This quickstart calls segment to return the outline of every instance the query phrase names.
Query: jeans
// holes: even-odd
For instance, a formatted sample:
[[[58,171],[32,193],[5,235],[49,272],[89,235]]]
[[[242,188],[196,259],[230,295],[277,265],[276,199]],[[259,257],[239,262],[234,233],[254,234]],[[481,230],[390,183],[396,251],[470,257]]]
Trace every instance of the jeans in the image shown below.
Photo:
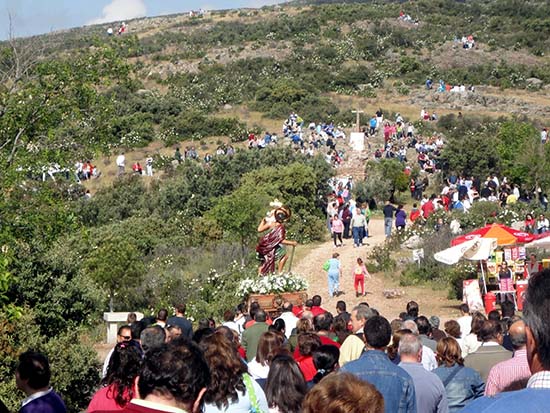
[[[385,217],[384,220],[384,225],[385,235],[386,237],[390,237],[391,236],[392,222],[393,219],[390,217]]]
[[[354,241],[354,245],[358,246],[361,245],[362,245],[362,241],[364,237],[363,230],[365,229],[362,227],[353,227],[352,230],[353,237]]]
[[[329,272],[328,275],[328,284],[329,296],[333,296],[339,289],[339,273],[337,272]]]

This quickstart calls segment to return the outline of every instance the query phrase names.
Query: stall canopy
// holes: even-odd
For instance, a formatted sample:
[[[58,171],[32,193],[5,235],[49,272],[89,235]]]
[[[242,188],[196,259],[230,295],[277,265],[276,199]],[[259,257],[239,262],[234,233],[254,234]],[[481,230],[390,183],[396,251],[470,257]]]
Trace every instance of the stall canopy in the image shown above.
[[[483,238],[492,238],[496,239],[497,245],[500,246],[528,243],[535,239],[535,235],[522,231],[516,230],[501,224],[491,224],[484,227],[453,239],[451,242],[451,246],[456,246],[467,241]]]
[[[526,244],[525,245],[526,248],[533,248],[550,249],[550,232],[546,232],[541,234],[535,235],[535,240]]]
[[[438,261],[445,264],[450,265],[456,264],[461,258],[463,258],[474,261],[479,260],[486,260],[497,247],[497,240],[494,238],[473,238],[475,239],[468,240],[444,250],[434,254],[434,258]]]

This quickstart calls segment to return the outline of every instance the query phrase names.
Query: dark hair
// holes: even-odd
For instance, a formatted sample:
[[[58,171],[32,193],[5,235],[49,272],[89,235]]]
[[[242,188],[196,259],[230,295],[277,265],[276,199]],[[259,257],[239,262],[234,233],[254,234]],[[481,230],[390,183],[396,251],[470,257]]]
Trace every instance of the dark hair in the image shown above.
[[[472,314],[471,333],[476,334],[478,337],[478,341],[479,339],[479,332],[483,324],[487,319],[483,313],[479,312],[474,312],[476,313]]]
[[[175,306],[175,308],[178,313],[185,314],[186,310],[186,304],[184,303],[180,303]]]
[[[168,317],[168,311],[165,309],[161,309],[158,311],[157,318],[158,320],[162,321],[166,321]]]
[[[158,394],[170,397],[181,403],[191,407],[196,400],[201,390],[210,386],[210,370],[199,348],[193,342],[178,342],[178,344],[171,343],[152,349],[144,358],[138,384],[140,397],[144,398],[151,394]]]
[[[537,352],[539,356],[540,362],[545,370],[550,370],[550,333],[548,329],[548,320],[550,320],[550,269],[544,269],[543,271],[533,274],[530,278],[525,298],[523,311],[524,321],[529,328],[537,344]]]
[[[313,305],[313,300],[311,299],[307,299],[305,302],[305,307],[307,307],[311,308]]]
[[[303,356],[311,356],[315,350],[317,350],[322,344],[320,339],[318,335],[314,333],[305,332],[298,335],[298,345],[299,353]]]
[[[371,384],[362,380],[350,373],[336,373],[328,376],[310,390],[304,400],[302,413],[317,413],[321,412],[326,413],[384,413],[384,400],[382,394]]]
[[[427,335],[431,332],[432,328],[430,324],[428,319],[424,316],[419,316],[415,321],[418,327],[419,334]]]
[[[35,390],[41,389],[48,386],[51,378],[51,371],[47,357],[42,353],[31,351],[23,352],[19,357],[19,363],[17,367],[17,371],[21,380],[27,380],[27,385],[31,388]]]
[[[436,357],[439,366],[445,365],[447,367],[451,367],[456,364],[463,366],[464,364],[464,360],[461,354],[462,352],[459,344],[454,337],[446,337],[437,342],[436,353]]]
[[[192,339],[195,343],[200,343],[204,338],[214,334],[215,330],[209,327],[205,327],[207,328],[200,328],[194,332]]]
[[[493,310],[489,312],[487,317],[489,321],[500,321],[501,317],[501,316],[498,310]]]
[[[142,331],[140,337],[142,350],[146,353],[154,348],[159,347],[165,342],[166,336],[164,329],[157,325],[148,327]]]
[[[273,408],[277,408],[282,413],[300,413],[303,400],[307,391],[307,386],[303,375],[296,361],[290,355],[277,355],[272,361],[266,383],[265,393],[269,406]]]
[[[210,324],[210,320],[207,318],[200,318],[198,322],[198,326],[197,330],[208,328],[211,328]]]
[[[515,313],[515,306],[512,302],[508,301],[505,301],[501,303],[501,308],[502,318],[508,317],[506,318],[512,317]]]
[[[293,307],[293,304],[291,302],[287,301],[285,301],[282,306],[282,311],[285,312],[292,311]]]
[[[127,322],[128,324],[132,324],[136,322],[137,322],[137,317],[136,313],[132,312],[130,312],[127,316]]]
[[[314,317],[313,324],[316,332],[317,331],[324,331],[322,330],[328,331],[331,329],[333,321],[333,317],[331,313],[329,312],[325,312],[327,313],[318,314],[318,315]]]
[[[383,348],[389,344],[391,337],[391,327],[389,321],[383,317],[375,315],[367,319],[364,326],[364,336],[367,343],[370,347],[377,349]]]
[[[269,328],[278,332],[282,332],[281,333],[286,330],[286,324],[283,318],[277,318]]]
[[[203,338],[199,345],[204,352],[205,358],[210,368],[212,376],[211,383],[205,395],[205,401],[216,405],[218,409],[226,409],[230,403],[238,401],[238,392],[245,392],[246,388],[243,379],[243,374],[247,372],[247,368],[242,361],[237,351],[231,342],[222,333],[215,333]]]
[[[407,303],[406,309],[408,316],[415,318],[418,317],[419,309],[419,305],[415,301],[411,301]]]
[[[229,322],[234,320],[235,316],[235,315],[234,311],[230,310],[226,310],[223,315],[223,318],[225,322]]]
[[[488,320],[483,322],[479,332],[478,337],[482,342],[485,342],[496,339],[498,334],[501,330],[498,322],[492,320]]]
[[[274,356],[283,348],[283,338],[280,334],[273,332],[266,331],[262,334],[259,339],[257,348],[256,361],[263,365],[269,365]]]
[[[460,309],[462,313],[468,314],[470,310],[469,311],[469,307],[468,304],[464,303],[460,305]]]
[[[336,307],[337,309],[342,312],[345,312],[347,307],[345,302],[341,300],[339,300],[338,302],[337,300]]]
[[[129,325],[123,325],[118,328],[117,335],[121,336],[122,335],[122,331],[126,329],[130,330],[131,332],[131,326]]]
[[[312,305],[315,306],[320,306],[322,301],[321,296],[319,295],[314,295],[312,298]]]
[[[258,302],[252,302],[250,305],[249,310],[249,314],[252,320],[253,318],[254,320],[255,315],[258,310],[260,310],[260,306]]]
[[[145,324],[141,320],[134,323],[130,326],[132,339],[135,340],[140,340],[141,333],[145,328]]]
[[[113,385],[115,389],[113,393],[115,401],[118,406],[123,407],[134,397],[133,389],[134,389],[133,383],[135,378],[139,373],[142,356],[141,352],[137,343],[133,341],[118,343],[115,347],[108,364],[107,373],[102,382],[103,385],[108,386]]]
[[[455,320],[449,320],[445,322],[444,326],[444,330],[447,335],[456,339],[461,337],[461,331],[460,324]]]
[[[335,317],[333,324],[333,331],[336,336],[337,336],[338,340],[338,341],[341,345],[347,337],[351,334],[349,330],[348,329],[348,324],[346,320],[342,317]]]
[[[257,322],[265,322],[267,318],[267,316],[266,312],[262,309],[257,309],[259,310],[255,313],[254,320]]]
[[[318,349],[313,352],[313,363],[317,371],[316,375],[312,378],[314,383],[318,383],[323,378],[334,371],[338,363],[340,355],[340,350],[336,346],[332,345],[321,345]]]

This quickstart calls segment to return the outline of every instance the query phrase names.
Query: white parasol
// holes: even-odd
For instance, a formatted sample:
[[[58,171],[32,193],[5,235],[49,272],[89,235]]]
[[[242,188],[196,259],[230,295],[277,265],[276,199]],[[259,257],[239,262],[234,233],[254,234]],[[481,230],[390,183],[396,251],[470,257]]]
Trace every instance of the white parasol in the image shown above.
[[[475,238],[472,239],[434,254],[434,258],[440,262],[449,265],[454,265],[462,258],[473,261],[487,260],[491,254],[497,247],[497,238]],[[483,265],[481,265],[482,276],[485,293],[487,292]]]

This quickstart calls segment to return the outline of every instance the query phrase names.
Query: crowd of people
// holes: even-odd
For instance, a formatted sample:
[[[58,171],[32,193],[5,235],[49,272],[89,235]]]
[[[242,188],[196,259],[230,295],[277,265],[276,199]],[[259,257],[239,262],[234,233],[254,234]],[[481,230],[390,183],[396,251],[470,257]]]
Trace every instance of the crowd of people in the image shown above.
[[[185,315],[185,305],[178,305],[172,318],[164,308],[154,317],[138,321],[132,312],[128,317],[128,324],[119,328],[116,347],[107,355],[102,383],[89,404],[87,412],[114,411],[137,412],[255,412],[286,413],[309,412],[485,412],[506,409],[529,412],[545,411],[550,400],[550,332],[545,321],[550,313],[550,270],[545,270],[530,277],[522,318],[516,314],[514,306],[503,302],[500,311],[494,310],[487,315],[477,312],[471,314],[467,305],[462,304],[459,318],[447,320],[442,327],[439,316],[423,316],[418,304],[412,300],[398,317],[390,321],[365,302],[359,304],[348,313],[345,301],[337,301],[334,314],[322,307],[321,296],[315,296],[299,306],[285,301],[277,314],[267,314],[256,301],[225,312],[223,324],[217,326],[213,319],[199,320],[195,330]],[[62,400],[49,386],[50,370],[47,358],[42,354],[31,351],[21,354],[16,374],[17,386],[27,394],[20,412],[65,412]]]

